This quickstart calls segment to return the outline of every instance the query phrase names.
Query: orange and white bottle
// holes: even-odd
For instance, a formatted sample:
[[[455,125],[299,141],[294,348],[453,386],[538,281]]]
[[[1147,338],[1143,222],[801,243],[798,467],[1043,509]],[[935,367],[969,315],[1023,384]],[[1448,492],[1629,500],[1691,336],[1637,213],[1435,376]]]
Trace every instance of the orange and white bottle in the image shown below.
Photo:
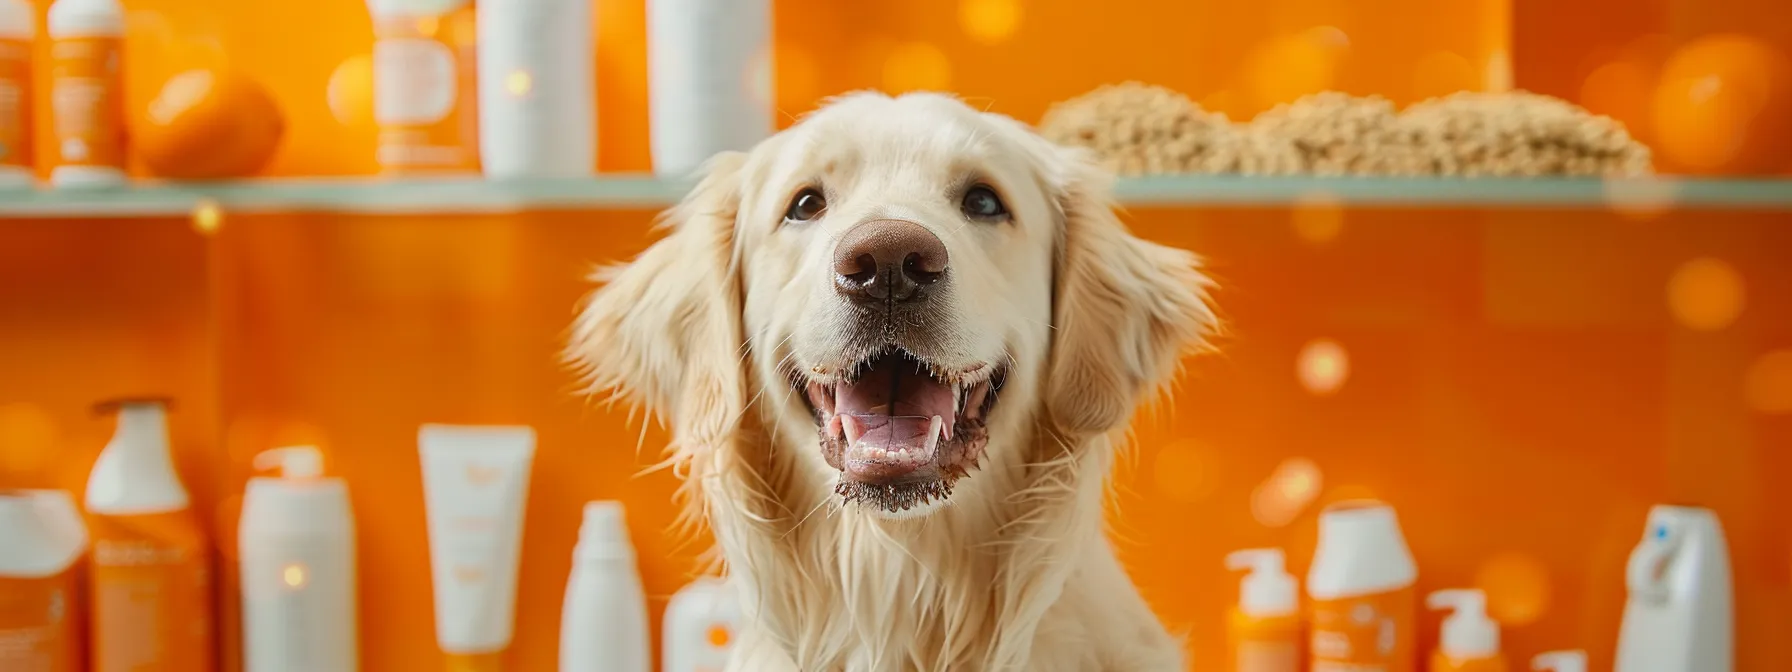
[[[1228,617],[1229,661],[1226,670],[1233,672],[1296,672],[1302,669],[1300,654],[1301,624],[1296,579],[1286,571],[1284,553],[1280,548],[1236,550],[1225,558],[1230,570],[1252,570],[1241,582],[1239,601]]]
[[[190,511],[188,494],[177,475],[170,452],[164,402],[157,400],[123,400],[102,406],[116,409],[118,418],[115,433],[96,461],[89,478],[86,499],[93,546],[90,576],[90,645],[92,672],[209,672],[214,666],[214,638],[209,547],[197,517]]]
[[[383,174],[439,173],[477,173],[480,169],[475,6],[471,0],[368,0],[375,36],[372,54],[375,122],[378,128],[376,158]]]
[[[1416,567],[1392,508],[1380,502],[1360,500],[1335,503],[1320,513],[1316,553],[1306,581],[1310,604],[1309,672],[1411,672],[1415,669]]]
[[[60,187],[96,187],[122,184],[126,178],[127,133],[122,68],[125,15],[117,0],[56,0],[48,12],[48,31],[52,41],[49,91],[51,106],[49,125],[54,140],[50,184]]]
[[[35,35],[35,15],[31,4],[25,0],[0,0],[0,189],[30,186],[32,179],[31,146],[33,141],[30,122],[31,101],[32,41]]]
[[[1498,626],[1486,613],[1486,597],[1484,592],[1478,589],[1438,590],[1427,596],[1427,606],[1432,609],[1449,609],[1454,612],[1443,621],[1439,644],[1431,659],[1430,672],[1508,672],[1508,666],[1500,651],[1500,634]]]
[[[63,491],[45,490],[0,490],[0,539],[6,540],[0,547],[0,669],[9,672],[75,672],[81,669],[80,628],[76,598],[79,593],[79,561],[87,545],[86,533],[71,495]]]

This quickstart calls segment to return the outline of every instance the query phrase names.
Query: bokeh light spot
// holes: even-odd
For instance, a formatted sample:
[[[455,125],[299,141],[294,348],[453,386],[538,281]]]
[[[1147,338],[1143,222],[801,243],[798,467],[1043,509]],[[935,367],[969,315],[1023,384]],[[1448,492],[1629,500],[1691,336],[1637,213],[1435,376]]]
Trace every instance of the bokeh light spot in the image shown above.
[[[505,80],[506,90],[513,96],[520,97],[531,93],[533,82],[531,73],[525,70],[517,70],[508,74]]]
[[[1291,102],[1299,97],[1333,88],[1338,70],[1349,49],[1349,38],[1340,30],[1326,25],[1299,33],[1275,38],[1258,46],[1246,60],[1245,74],[1258,109],[1264,109],[1279,103]]]
[[[935,91],[947,89],[951,80],[951,65],[949,59],[937,46],[922,42],[912,42],[897,45],[885,59],[883,70],[883,86],[886,91],[893,94],[911,91]]]
[[[1252,492],[1250,507],[1254,520],[1267,527],[1283,527],[1294,521],[1317,497],[1323,485],[1323,477],[1318,465],[1309,459],[1296,457],[1285,460]]]
[[[1022,10],[1019,0],[960,0],[958,7],[958,17],[961,29],[974,40],[985,45],[996,45],[1007,40],[1016,32],[1020,22]]]
[[[1338,342],[1328,339],[1317,339],[1306,344],[1301,350],[1297,358],[1297,377],[1301,385],[1312,394],[1323,396],[1335,393],[1343,386],[1349,375],[1349,364],[1347,352]]]
[[[1552,597],[1548,569],[1536,557],[1516,552],[1504,552],[1489,558],[1482,564],[1475,576],[1475,586],[1486,592],[1489,615],[1507,626],[1523,626],[1535,622],[1547,612]]]
[[[1745,374],[1745,398],[1748,405],[1754,411],[1765,414],[1792,414],[1792,349],[1780,349],[1763,354],[1752,363]]]
[[[1166,446],[1157,453],[1152,472],[1153,482],[1160,495],[1169,500],[1181,503],[1194,503],[1204,500],[1213,493],[1218,481],[1212,473],[1213,461],[1198,443],[1190,441],[1181,441]]]
[[[283,584],[289,589],[295,590],[302,589],[308,582],[308,573],[305,566],[301,564],[294,563],[286,566],[282,569],[281,579]]]
[[[327,103],[333,117],[344,126],[355,128],[371,128],[374,123],[373,82],[373,69],[371,55],[363,54],[347,58],[335,68],[328,81],[326,89]]]
[[[216,234],[221,227],[223,220],[222,208],[215,200],[208,198],[203,198],[198,200],[192,213],[192,225],[195,231],[204,236],[210,236]]]
[[[42,407],[29,403],[18,402],[0,405],[0,470],[10,475],[34,474],[44,467],[57,452],[58,430],[54,420]]]
[[[1655,144],[1665,159],[1689,171],[1711,173],[1744,173],[1763,172],[1785,167],[1787,153],[1792,150],[1792,62],[1775,46],[1751,36],[1718,34],[1698,38],[1677,49],[1664,63],[1652,103]]]
[[[1675,270],[1668,283],[1667,297],[1670,310],[1676,320],[1687,328],[1703,331],[1717,331],[1729,326],[1743,311],[1746,299],[1743,280],[1738,272],[1725,262],[1711,258],[1699,258],[1687,262]]]
[[[1297,236],[1307,242],[1317,245],[1329,242],[1337,237],[1342,231],[1344,224],[1344,208],[1341,200],[1328,192],[1310,192],[1297,197],[1290,213],[1292,226]]]

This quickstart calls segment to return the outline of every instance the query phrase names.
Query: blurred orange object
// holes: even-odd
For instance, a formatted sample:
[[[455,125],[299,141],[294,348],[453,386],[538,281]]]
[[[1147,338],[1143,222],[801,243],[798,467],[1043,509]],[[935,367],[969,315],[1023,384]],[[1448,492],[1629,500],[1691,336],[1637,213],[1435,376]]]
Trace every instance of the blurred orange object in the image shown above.
[[[1694,40],[1674,53],[1665,64],[1653,99],[1653,113],[1658,149],[1676,168],[1699,173],[1764,173],[1785,166],[1792,143],[1792,68],[1785,55],[1766,43],[1745,36],[1719,35]]]
[[[261,169],[274,154],[285,131],[284,117],[268,90],[250,77],[227,67],[191,69],[174,75],[163,83],[138,121],[137,148],[149,169],[159,176],[180,179],[216,179],[250,175]]]

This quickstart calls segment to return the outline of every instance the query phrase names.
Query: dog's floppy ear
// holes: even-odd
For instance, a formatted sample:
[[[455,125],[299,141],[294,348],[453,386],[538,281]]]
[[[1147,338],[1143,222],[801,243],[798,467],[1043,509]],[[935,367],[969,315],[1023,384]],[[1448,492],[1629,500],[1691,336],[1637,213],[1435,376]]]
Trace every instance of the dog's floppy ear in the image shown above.
[[[1063,223],[1055,271],[1053,341],[1044,403],[1059,431],[1078,433],[1113,432],[1129,422],[1137,405],[1172,380],[1184,355],[1205,348],[1217,321],[1206,296],[1211,285],[1194,253],[1141,240],[1130,233],[1114,214],[1111,193],[1112,175],[1077,150],[1060,149],[1054,153]]]
[[[705,176],[682,202],[662,215],[659,225],[670,232],[630,263],[601,268],[592,276],[599,286],[586,300],[572,330],[567,356],[584,374],[589,394],[606,394],[640,406],[671,421],[676,463],[683,463],[728,437],[743,410],[744,386],[741,364],[740,290],[733,242],[735,221],[741,198],[741,171],[746,155],[729,151],[708,161]]]

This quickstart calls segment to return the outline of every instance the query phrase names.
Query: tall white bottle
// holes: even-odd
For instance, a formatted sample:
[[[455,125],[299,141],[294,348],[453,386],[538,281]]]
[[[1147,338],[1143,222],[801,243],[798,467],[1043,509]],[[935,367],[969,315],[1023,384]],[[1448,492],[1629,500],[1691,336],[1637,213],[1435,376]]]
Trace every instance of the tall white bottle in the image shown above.
[[[648,0],[647,13],[651,153],[654,172],[662,176],[687,177],[716,152],[748,149],[774,131],[772,87],[771,16],[770,0]]]
[[[595,54],[592,35],[591,0],[480,0],[477,22],[479,141],[484,175],[497,179],[539,177],[568,178],[587,176],[594,172],[596,160]]]
[[[44,158],[53,162],[49,181],[56,187],[110,187],[126,183],[127,138],[123,62],[126,15],[118,0],[55,0],[48,13],[47,28],[51,41],[49,89],[51,115],[47,123],[54,139],[52,155]]]
[[[664,616],[662,663],[664,672],[719,672],[727,668],[744,619],[744,614],[737,591],[726,579],[703,577],[694,581],[677,592],[670,601]]]
[[[586,504],[565,598],[561,627],[560,672],[651,672],[650,640],[644,589],[637,571],[634,552],[628,536],[622,503],[614,501],[593,501]]]
[[[279,467],[280,477],[252,477],[246,487],[238,535],[243,613],[245,672],[353,672],[358,669],[357,615],[354,523],[346,486],[342,479],[323,477],[321,453],[312,445],[271,449],[256,456],[254,465],[259,471]]]

